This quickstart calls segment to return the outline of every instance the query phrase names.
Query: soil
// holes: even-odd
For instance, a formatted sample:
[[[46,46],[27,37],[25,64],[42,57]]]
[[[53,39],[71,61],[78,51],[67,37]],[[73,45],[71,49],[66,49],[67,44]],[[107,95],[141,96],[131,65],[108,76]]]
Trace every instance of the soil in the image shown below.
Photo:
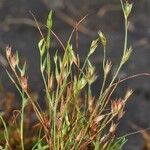
[[[30,23],[30,21],[25,19],[33,19],[30,11],[34,14],[38,21],[44,23],[50,8],[54,10],[54,31],[63,41],[67,40],[73,27],[68,24],[67,20],[60,17],[61,13],[66,15],[75,21],[80,19],[88,13],[90,15],[83,21],[82,25],[88,29],[85,33],[83,29],[79,33],[79,52],[83,59],[89,47],[89,42],[94,38],[96,38],[98,30],[102,30],[106,34],[108,41],[107,53],[109,58],[111,58],[113,64],[115,67],[120,59],[123,41],[123,19],[118,3],[113,1],[95,0],[89,1],[91,0],[53,0],[49,1],[45,0],[46,4],[41,0],[12,0],[14,1],[6,0],[0,0],[0,59],[1,63],[6,64],[4,56],[5,52],[4,51],[6,45],[11,45],[14,50],[18,50],[22,60],[26,60],[28,65],[28,72],[31,85],[30,86],[32,91],[37,91],[40,93],[42,89],[41,79],[38,60],[39,56],[37,43],[41,37],[37,29],[33,26],[34,22]],[[129,62],[123,69],[119,75],[119,77],[127,77],[127,76],[139,73],[150,73],[150,19],[150,4],[149,0],[142,0],[144,1],[137,0],[134,5],[133,12],[130,17],[129,36],[129,42],[133,47],[134,51]],[[150,127],[150,78],[147,75],[124,82],[117,91],[117,97],[127,88],[133,88],[135,91],[126,108],[126,113],[123,119],[121,120],[119,130],[119,135],[122,135],[126,133],[131,133],[136,130],[132,127],[135,123],[138,127],[145,128]],[[123,150],[141,150],[144,144],[144,140],[141,133],[135,134],[129,136],[129,140]],[[10,84],[5,72],[1,66],[0,72],[1,71],[0,77],[2,86],[9,91],[15,91],[14,86]],[[102,50],[100,47],[91,59],[99,70],[102,60]],[[53,38],[51,53],[53,54],[58,49],[62,50],[57,41]],[[99,83],[98,80],[96,87]],[[95,88],[95,93],[97,93]]]

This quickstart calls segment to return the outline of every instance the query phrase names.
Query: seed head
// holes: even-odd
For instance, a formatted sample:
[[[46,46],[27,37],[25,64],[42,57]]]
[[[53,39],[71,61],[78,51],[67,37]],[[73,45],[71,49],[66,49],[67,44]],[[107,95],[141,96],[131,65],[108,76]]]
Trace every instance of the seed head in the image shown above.
[[[124,54],[122,61],[123,61],[123,64],[127,62],[129,59],[131,55],[133,50],[132,47],[129,47]]]
[[[126,102],[131,95],[133,94],[133,90],[132,89],[128,89],[125,95],[124,101]]]
[[[106,61],[106,62],[104,69],[104,73],[106,77],[110,71],[112,67],[112,65],[111,61]]]
[[[26,76],[22,76],[20,80],[21,86],[24,91],[27,91],[28,87],[28,81]]]

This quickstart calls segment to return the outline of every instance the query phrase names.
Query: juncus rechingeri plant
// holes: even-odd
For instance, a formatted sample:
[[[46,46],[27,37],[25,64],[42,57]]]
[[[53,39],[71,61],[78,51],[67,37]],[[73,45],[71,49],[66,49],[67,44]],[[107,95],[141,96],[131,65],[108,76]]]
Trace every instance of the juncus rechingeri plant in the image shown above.
[[[26,149],[25,136],[25,129],[24,124],[26,115],[25,113],[29,103],[31,104],[35,114],[39,123],[38,131],[39,135],[32,144],[32,150],[44,150],[48,149],[53,150],[81,150],[85,149],[94,150],[121,150],[123,146],[127,141],[126,136],[116,137],[116,129],[118,126],[120,120],[125,113],[124,109],[128,98],[132,95],[133,91],[128,89],[123,97],[113,100],[111,98],[118,84],[117,77],[122,67],[129,59],[132,52],[132,48],[128,46],[127,42],[128,32],[128,18],[132,9],[132,4],[127,1],[125,2],[120,0],[125,22],[125,32],[123,53],[117,69],[110,82],[106,84],[106,82],[113,66],[110,60],[107,59],[107,37],[100,31],[99,31],[96,39],[92,41],[87,55],[83,64],[80,63],[80,58],[74,51],[71,43],[72,33],[68,40],[65,47],[58,38],[64,52],[60,57],[57,50],[54,56],[52,56],[50,51],[52,35],[55,33],[52,30],[53,23],[52,18],[52,11],[49,12],[46,25],[47,29],[47,33],[46,37],[42,35],[42,38],[38,44],[40,56],[40,67],[41,75],[44,84],[45,98],[47,106],[46,110],[41,109],[36,99],[32,98],[29,88],[28,78],[26,74],[26,63],[22,64],[19,58],[18,52],[13,53],[11,47],[6,47],[6,57],[10,67],[14,75],[6,69],[7,74],[16,87],[22,98],[22,106],[20,112],[20,144],[22,150]],[[101,44],[103,48],[103,61],[102,65],[103,73],[103,82],[100,86],[99,95],[95,98],[91,87],[97,80],[98,74],[97,76],[95,66],[91,63],[90,58],[94,53],[99,44]],[[5,128],[5,137],[6,145],[4,149],[11,149],[11,145],[10,136],[2,115],[1,116],[1,120]],[[81,93],[86,93],[83,95],[81,97]]]

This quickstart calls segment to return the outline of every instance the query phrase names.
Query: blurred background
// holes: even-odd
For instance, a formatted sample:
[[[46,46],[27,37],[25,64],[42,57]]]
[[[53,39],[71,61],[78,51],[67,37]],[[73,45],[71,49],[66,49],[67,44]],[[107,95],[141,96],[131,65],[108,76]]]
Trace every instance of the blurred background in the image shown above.
[[[74,38],[74,47],[81,56],[83,61],[92,40],[97,37],[97,33],[100,29],[106,36],[108,41],[107,54],[112,61],[114,68],[112,75],[115,70],[115,67],[120,59],[123,46],[124,26],[122,13],[119,0],[29,0],[0,0],[0,63],[7,66],[5,58],[5,49],[6,45],[11,45],[14,50],[18,50],[23,61],[27,60],[28,74],[30,81],[31,91],[36,92],[40,95],[42,88],[39,66],[39,57],[37,44],[41,37],[41,36],[37,28],[32,15],[32,13],[40,24],[42,32],[46,34],[46,30],[44,26],[49,10],[53,10],[53,21],[54,25],[53,29],[64,45],[76,23],[86,15],[89,15],[82,22],[78,28],[78,34]],[[129,34],[129,47],[131,44],[134,50],[130,60],[120,73],[118,78],[140,73],[150,73],[150,4],[150,0],[129,0],[134,3],[132,14],[130,15]],[[119,96],[122,92],[128,88],[133,88],[135,92],[127,105],[125,117],[121,120],[119,130],[119,135],[122,135],[126,133],[131,133],[138,130],[150,127],[150,77],[144,76],[127,81],[118,89],[116,97]],[[142,150],[147,141],[143,133],[140,133],[129,136],[129,140],[124,150]],[[0,66],[0,96],[1,98],[5,97],[7,92],[15,92],[15,89],[9,80],[4,69]],[[102,59],[102,50],[100,47],[91,59],[91,60],[97,67],[100,70]],[[61,47],[55,38],[53,38],[51,51],[52,55],[58,48],[61,52]],[[101,77],[101,71],[97,72]],[[96,94],[96,87],[95,89],[94,88]]]

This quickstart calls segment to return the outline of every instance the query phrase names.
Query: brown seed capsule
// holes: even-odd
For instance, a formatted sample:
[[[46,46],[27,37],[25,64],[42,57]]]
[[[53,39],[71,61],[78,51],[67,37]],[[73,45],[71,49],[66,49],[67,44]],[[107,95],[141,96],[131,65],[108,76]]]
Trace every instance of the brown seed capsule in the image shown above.
[[[5,50],[6,52],[6,56],[8,60],[11,56],[12,52],[11,47],[7,46]]]
[[[50,91],[52,89],[54,77],[52,73],[48,81],[48,90]]]
[[[22,76],[20,80],[21,86],[24,91],[27,91],[28,87],[28,81],[26,76]]]
[[[75,140],[78,141],[80,140],[83,135],[84,131],[82,129],[77,136]]]
[[[116,130],[118,124],[116,124],[112,123],[110,128],[109,131],[109,132],[113,134]]]
[[[16,56],[15,55],[11,55],[13,56],[10,56],[10,65],[11,65],[14,70],[17,64]]]
[[[98,129],[98,125],[99,126],[96,122],[93,122],[90,128],[91,128],[91,131],[95,133]]]
[[[57,126],[58,131],[60,131],[62,127],[62,117],[61,116],[57,118],[56,126]]]
[[[109,138],[109,134],[104,134],[102,138],[100,139],[100,143],[104,144],[105,143],[107,142]]]
[[[106,115],[99,115],[101,116],[97,116],[94,120],[94,122],[98,124],[105,116]]]
[[[116,113],[121,111],[122,110],[124,106],[124,102],[120,99],[118,100],[116,100],[112,101],[111,108],[112,113]]]

